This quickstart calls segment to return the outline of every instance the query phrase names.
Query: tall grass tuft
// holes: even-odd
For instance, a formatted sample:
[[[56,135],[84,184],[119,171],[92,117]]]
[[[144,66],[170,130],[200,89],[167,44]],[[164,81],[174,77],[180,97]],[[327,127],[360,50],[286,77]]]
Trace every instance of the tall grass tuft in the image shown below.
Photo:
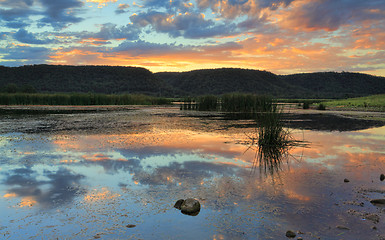
[[[282,119],[282,110],[277,107],[277,105],[273,105],[270,111],[260,112],[256,114],[256,121],[257,125],[256,132],[256,137],[251,139],[256,151],[256,155],[253,164],[253,169],[259,166],[260,173],[263,173],[273,175],[281,170],[281,166],[284,159],[288,160],[290,150],[294,147],[304,145],[304,143],[293,139],[289,129],[285,129]]]
[[[53,94],[31,93],[0,93],[0,104],[3,105],[160,105],[171,104],[170,100],[165,98],[153,97],[140,94],[121,94],[117,95],[113,94],[104,94],[82,93],[57,93]]]

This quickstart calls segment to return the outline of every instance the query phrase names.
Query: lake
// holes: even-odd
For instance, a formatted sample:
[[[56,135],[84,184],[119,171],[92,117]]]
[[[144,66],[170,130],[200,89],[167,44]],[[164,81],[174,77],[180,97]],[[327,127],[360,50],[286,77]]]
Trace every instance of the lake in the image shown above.
[[[385,239],[385,209],[381,205],[373,205],[369,200],[385,198],[385,181],[380,181],[380,175],[385,173],[385,127],[378,124],[346,118],[336,118],[327,114],[293,114],[287,121],[292,138],[307,143],[288,150],[278,171],[266,172],[254,165],[256,153],[255,148],[251,147],[251,139],[256,133],[254,121],[210,112],[181,111],[172,107],[149,107],[114,111],[94,111],[73,113],[41,114],[3,114],[0,118],[0,239],[259,239],[287,239],[286,233],[289,229],[302,239]],[[195,198],[201,203],[201,211],[195,216],[182,214],[174,205],[177,199]]]

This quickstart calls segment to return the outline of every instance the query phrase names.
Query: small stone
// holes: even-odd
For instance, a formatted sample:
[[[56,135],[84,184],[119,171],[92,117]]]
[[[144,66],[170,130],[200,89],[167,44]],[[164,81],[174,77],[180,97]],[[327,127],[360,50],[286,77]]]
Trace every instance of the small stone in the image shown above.
[[[383,174],[381,174],[380,177],[380,181],[381,181],[385,180],[385,175]]]
[[[377,227],[375,226],[372,227],[373,230],[377,230]]]
[[[350,182],[350,180],[346,178],[345,177],[344,182],[348,183],[346,182]]]
[[[303,240],[303,238],[302,237],[298,237],[297,240]]]
[[[184,202],[186,200],[180,199],[175,203],[174,208],[176,208],[180,210],[181,210],[181,206]]]
[[[136,227],[136,225],[130,224],[126,225],[127,228],[132,228]]]
[[[182,213],[187,214],[192,214],[199,213],[200,209],[200,204],[198,200],[190,198],[189,198],[185,200],[184,201],[181,205],[180,208],[182,212]]]
[[[295,238],[296,236],[296,235],[293,231],[289,230],[286,232],[286,237],[291,238]]]

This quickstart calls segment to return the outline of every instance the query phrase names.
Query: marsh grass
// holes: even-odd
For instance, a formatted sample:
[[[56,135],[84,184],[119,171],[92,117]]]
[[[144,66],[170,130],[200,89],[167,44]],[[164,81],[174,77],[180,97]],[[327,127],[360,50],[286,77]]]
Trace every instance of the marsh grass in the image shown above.
[[[165,98],[155,97],[139,94],[105,94],[83,93],[57,93],[53,94],[45,93],[0,93],[0,105],[158,105],[171,104],[170,100]]]
[[[355,98],[351,98],[339,100],[327,101],[323,102],[326,106],[330,107],[354,109],[372,110],[381,111],[385,111],[385,94],[381,94],[379,95],[374,95],[363,97]]]
[[[221,111],[226,112],[261,112],[270,111],[273,105],[273,101],[272,97],[267,96],[263,95],[245,94],[239,93],[232,93],[230,94],[226,94],[222,95],[221,100]]]
[[[219,98],[217,96],[213,95],[205,95],[207,96],[202,96],[198,97],[197,102],[197,110],[200,111],[217,111],[219,106],[218,102],[219,100]]]
[[[256,121],[257,125],[256,132],[256,136],[251,138],[252,143],[252,147],[255,151],[255,156],[253,164],[253,172],[258,166],[260,173],[273,175],[281,170],[283,161],[287,162],[290,156],[290,150],[295,147],[306,146],[306,142],[293,139],[292,135],[289,129],[285,128],[282,119],[282,109],[277,108],[277,105],[273,105],[270,111],[260,112],[256,114]]]

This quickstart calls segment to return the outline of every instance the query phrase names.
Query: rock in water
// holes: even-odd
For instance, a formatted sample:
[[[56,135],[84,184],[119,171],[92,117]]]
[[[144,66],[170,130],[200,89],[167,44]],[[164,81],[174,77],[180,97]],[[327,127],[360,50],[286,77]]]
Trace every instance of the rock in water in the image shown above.
[[[381,174],[380,177],[380,181],[381,181],[385,180],[385,175],[383,174]]]
[[[181,206],[184,202],[186,200],[180,199],[175,203],[174,207],[180,210],[181,210]]]
[[[296,235],[293,231],[289,230],[286,232],[286,237],[291,238],[295,238],[296,236]]]
[[[192,214],[199,213],[200,209],[200,204],[198,200],[190,198],[189,198],[185,200],[184,201],[181,205],[180,208],[182,212],[182,213],[187,214]]]

